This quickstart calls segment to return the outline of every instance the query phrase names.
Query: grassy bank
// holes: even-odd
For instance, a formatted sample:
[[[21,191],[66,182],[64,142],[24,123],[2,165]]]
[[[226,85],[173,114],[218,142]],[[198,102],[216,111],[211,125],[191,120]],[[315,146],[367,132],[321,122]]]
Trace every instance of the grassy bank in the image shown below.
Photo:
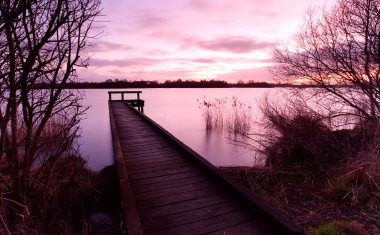
[[[250,168],[223,168],[221,169],[242,183],[254,193],[267,201],[302,227],[310,234],[380,234],[380,145],[379,126],[363,122],[357,122],[352,128],[344,129],[335,129],[320,114],[302,109],[290,108],[279,109],[267,104],[263,109],[266,133],[262,138],[264,143],[258,151],[266,156],[265,166]]]
[[[340,116],[335,121],[333,116],[326,116],[307,107],[306,103],[293,101],[270,103],[268,99],[264,99],[261,104],[262,118],[261,123],[251,123],[250,108],[235,99],[229,102],[225,99],[216,99],[212,101],[206,101],[200,102],[205,125],[208,130],[226,130],[242,138],[231,142],[252,150],[265,158],[265,164],[251,168],[243,167],[220,168],[225,172],[239,181],[254,193],[258,195],[302,227],[310,234],[380,234],[380,127],[377,123],[359,119],[350,119],[350,123],[343,122]],[[251,125],[259,125],[261,133],[252,133]],[[339,129],[335,124],[339,122]],[[248,128],[239,128],[241,125]]]
[[[54,167],[50,176],[47,180],[48,187],[39,188],[35,188],[27,194],[24,203],[20,203],[14,199],[12,191],[8,190],[7,180],[3,180],[1,185],[0,204],[0,234],[114,234],[123,234],[121,203],[118,190],[118,180],[117,173],[113,166],[107,167],[99,172],[93,172],[87,169],[85,162],[81,157],[75,156],[61,157]],[[6,174],[7,165],[1,160],[0,169],[3,178],[10,178]]]
[[[352,204],[352,198],[347,194],[350,190],[351,185],[341,185],[345,179],[338,180],[334,183],[330,182],[328,178],[317,180],[300,172],[289,171],[282,171],[265,168],[251,168],[239,167],[237,168],[222,168],[223,171],[240,182],[254,193],[259,196],[303,228],[310,234],[353,234],[357,235],[370,234],[380,234],[379,199],[362,194],[359,197],[359,202]],[[339,229],[340,233],[318,233],[319,229],[330,229],[325,227],[334,227],[334,224],[339,224]]]

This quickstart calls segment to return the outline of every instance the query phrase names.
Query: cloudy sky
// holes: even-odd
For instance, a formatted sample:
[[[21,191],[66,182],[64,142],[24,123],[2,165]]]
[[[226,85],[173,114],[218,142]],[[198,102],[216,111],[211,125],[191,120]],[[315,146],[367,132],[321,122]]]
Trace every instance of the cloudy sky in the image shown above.
[[[298,28],[306,11],[309,7],[322,6],[334,0],[204,0],[102,0],[104,16],[100,18],[104,33],[90,52],[91,57],[89,69],[80,71],[81,79],[87,81],[103,81],[107,79],[147,80],[156,80],[160,81],[182,79],[220,79],[230,81],[245,80],[265,81],[273,79],[268,69],[272,62],[272,56],[275,45],[291,39]]]

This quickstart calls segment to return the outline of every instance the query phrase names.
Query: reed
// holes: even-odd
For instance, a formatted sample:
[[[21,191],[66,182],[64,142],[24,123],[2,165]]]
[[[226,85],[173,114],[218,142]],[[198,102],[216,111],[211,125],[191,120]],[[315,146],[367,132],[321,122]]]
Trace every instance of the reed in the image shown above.
[[[226,119],[226,125],[230,133],[240,134],[244,134],[249,132],[251,128],[252,118],[252,110],[251,106],[247,105],[240,101],[235,97],[232,97],[231,103],[232,109],[230,113],[229,112],[230,117]]]
[[[205,96],[202,102],[198,100],[200,108],[202,112],[203,122],[207,130],[224,130],[230,133],[241,134],[247,133],[251,130],[252,116],[252,109],[250,105],[245,104],[237,99],[235,96],[230,99],[224,98],[216,98],[212,101],[206,100]]]

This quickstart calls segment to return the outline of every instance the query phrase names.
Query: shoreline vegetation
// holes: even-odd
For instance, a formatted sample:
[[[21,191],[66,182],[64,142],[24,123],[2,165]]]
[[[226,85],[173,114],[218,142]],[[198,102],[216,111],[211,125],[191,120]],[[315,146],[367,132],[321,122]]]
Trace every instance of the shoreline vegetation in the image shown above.
[[[284,83],[256,82],[251,80],[246,82],[244,81],[239,81],[235,83],[230,83],[226,81],[218,80],[202,80],[198,81],[190,80],[167,80],[164,82],[153,81],[143,80],[123,80],[115,79],[113,80],[109,79],[103,82],[73,82],[64,84],[63,87],[66,89],[101,89],[130,88],[266,88],[287,87],[302,88],[315,87],[315,85],[296,84]],[[38,84],[34,84],[34,89],[53,89],[52,84],[44,83],[40,83]]]
[[[355,235],[380,234],[380,160],[378,156],[380,149],[378,135],[379,128],[366,123],[357,123],[353,126],[342,129],[336,129],[321,116],[298,103],[293,108],[288,104],[283,107],[277,103],[273,104],[267,100],[263,100],[260,108],[263,115],[260,126],[266,130],[260,135],[253,133],[249,128],[245,129],[224,128],[226,123],[237,122],[243,123],[246,119],[251,122],[250,118],[238,119],[232,114],[236,113],[236,103],[240,107],[247,107],[235,98],[232,103],[224,99],[217,99],[213,101],[204,100],[199,103],[207,131],[220,131],[224,129],[226,133],[234,133],[238,139],[234,144],[242,146],[259,153],[265,160],[265,164],[252,167],[220,167],[220,169],[241,183],[255,194],[276,208],[305,230],[306,234],[316,235],[331,234],[350,234]],[[244,113],[245,108],[239,108],[239,113]],[[253,145],[258,142],[262,145]]]
[[[220,170],[233,178],[270,205],[278,210],[296,224],[303,228],[306,235],[343,235],[347,234],[352,235],[376,235],[380,234],[380,227],[378,205],[369,203],[369,195],[361,196],[361,203],[354,205],[351,204],[351,199],[348,195],[344,197],[348,192],[350,186],[346,179],[334,179],[333,185],[329,183],[329,178],[325,178],[320,180],[315,180],[309,175],[305,176],[298,172],[284,171],[262,167],[221,167]],[[344,195],[335,195],[335,193]]]

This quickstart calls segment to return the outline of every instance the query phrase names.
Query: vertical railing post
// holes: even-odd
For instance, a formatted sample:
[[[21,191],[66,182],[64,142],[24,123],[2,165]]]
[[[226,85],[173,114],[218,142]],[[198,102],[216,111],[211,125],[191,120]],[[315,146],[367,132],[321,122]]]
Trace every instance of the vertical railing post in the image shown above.
[[[140,95],[141,91],[108,91],[109,99],[110,100],[112,100],[112,95],[118,95],[120,94],[119,98],[121,101],[125,101],[132,106],[136,108],[137,108],[137,110],[143,113],[144,111],[144,107],[143,109],[144,104],[144,100],[142,100],[140,99]],[[127,94],[131,94],[129,93],[134,93],[137,95],[137,99],[127,99],[129,98],[124,96]],[[117,101],[117,98],[116,99]]]

